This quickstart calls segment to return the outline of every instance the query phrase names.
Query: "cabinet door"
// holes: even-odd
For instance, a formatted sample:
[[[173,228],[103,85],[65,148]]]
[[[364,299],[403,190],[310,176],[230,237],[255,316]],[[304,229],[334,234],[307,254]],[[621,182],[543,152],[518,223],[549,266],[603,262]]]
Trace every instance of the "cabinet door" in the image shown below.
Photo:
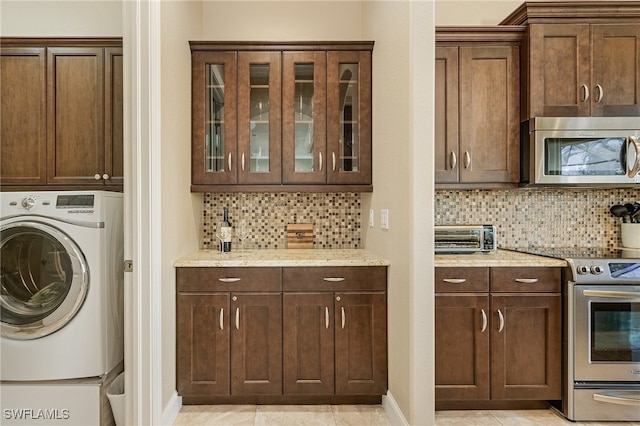
[[[386,298],[384,293],[336,293],[335,316],[336,331],[335,336],[335,387],[336,394],[361,395],[378,395],[385,394],[387,389],[387,347],[386,324]]]
[[[435,183],[455,183],[459,181],[459,172],[458,161],[459,157],[458,146],[458,47],[436,47],[435,70]]]
[[[372,151],[371,124],[372,115],[371,106],[371,51],[329,51],[327,55],[327,180],[329,184],[372,184],[371,155]]]
[[[592,85],[592,116],[640,116],[640,25],[619,25],[595,24],[591,26],[592,38],[592,72],[593,78]]]
[[[0,181],[3,184],[46,184],[46,60],[44,48],[1,48],[0,53]]]
[[[519,50],[516,46],[496,46],[494,47],[460,47],[460,122],[460,182],[517,183],[519,179]]]
[[[238,52],[238,155],[240,164],[238,181],[242,184],[279,184],[281,180],[281,54],[277,52]]]
[[[228,395],[230,391],[230,335],[229,294],[177,293],[177,388],[180,395]]]
[[[530,29],[530,62],[529,117],[546,116],[554,117],[559,116],[590,116],[591,83],[590,68],[590,37],[588,24],[531,24]]]
[[[47,49],[48,87],[47,100],[48,106],[47,151],[47,164],[48,184],[95,184],[96,180],[101,181],[104,169],[104,57],[102,48],[55,47]]]
[[[192,184],[237,184],[237,176],[236,97],[237,93],[236,52],[193,52],[192,57]]]
[[[306,394],[329,395],[334,394],[334,320],[333,293],[284,293],[283,297],[284,361],[284,394]]]
[[[124,166],[123,157],[123,59],[122,48],[105,48],[105,167],[104,172],[107,176],[105,179],[105,184],[112,184],[123,185]]]
[[[561,294],[536,294],[510,295],[491,295],[491,398],[502,400],[556,400],[561,398],[561,362],[562,358],[561,343]]]
[[[489,327],[488,323],[489,309],[489,294],[467,295],[457,294],[453,295],[443,294],[436,294],[435,301],[435,368],[436,400],[440,401],[471,400],[488,400],[490,395],[489,366]]]
[[[233,395],[277,395],[282,393],[282,297],[280,293],[232,293],[232,331],[231,354],[232,378],[231,391]]]
[[[289,51],[283,53],[283,97],[282,101],[283,149],[283,183],[326,184],[326,169],[327,165],[326,146],[326,52],[301,52]]]

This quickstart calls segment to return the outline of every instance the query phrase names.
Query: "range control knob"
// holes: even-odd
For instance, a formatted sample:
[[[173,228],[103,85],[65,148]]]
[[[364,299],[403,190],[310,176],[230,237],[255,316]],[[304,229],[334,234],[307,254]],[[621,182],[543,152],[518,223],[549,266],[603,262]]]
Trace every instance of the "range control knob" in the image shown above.
[[[589,273],[589,269],[587,266],[581,265],[576,268],[578,274],[580,275],[584,275]]]
[[[603,272],[603,270],[601,266],[597,265],[594,265],[590,267],[591,274],[598,275],[602,274]]]
[[[27,210],[31,210],[36,205],[36,201],[35,198],[31,197],[27,197],[23,199],[22,198],[21,204],[23,208]]]

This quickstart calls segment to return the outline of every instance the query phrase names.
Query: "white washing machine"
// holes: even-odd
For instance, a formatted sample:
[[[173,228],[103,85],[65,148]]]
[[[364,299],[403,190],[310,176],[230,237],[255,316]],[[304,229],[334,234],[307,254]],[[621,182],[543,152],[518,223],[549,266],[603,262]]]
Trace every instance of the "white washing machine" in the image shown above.
[[[10,383],[104,377],[123,361],[124,332],[123,327],[123,194],[101,191],[0,192],[1,291],[0,296],[1,335],[0,350],[1,367],[0,378],[5,391]]]

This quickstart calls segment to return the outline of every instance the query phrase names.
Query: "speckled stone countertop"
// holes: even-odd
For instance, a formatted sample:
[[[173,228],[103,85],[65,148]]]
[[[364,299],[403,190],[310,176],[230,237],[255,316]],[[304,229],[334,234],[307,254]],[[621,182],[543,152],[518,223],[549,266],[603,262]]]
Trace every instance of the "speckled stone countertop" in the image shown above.
[[[486,254],[481,253],[467,254],[443,254],[435,255],[435,267],[534,267],[538,266],[543,267],[563,267],[568,264],[565,260],[499,249],[497,251]]]
[[[370,251],[362,249],[262,249],[256,250],[234,251],[224,254],[217,250],[201,250],[178,259],[174,263],[174,267],[285,267],[308,266],[386,266],[390,264],[388,260]]]

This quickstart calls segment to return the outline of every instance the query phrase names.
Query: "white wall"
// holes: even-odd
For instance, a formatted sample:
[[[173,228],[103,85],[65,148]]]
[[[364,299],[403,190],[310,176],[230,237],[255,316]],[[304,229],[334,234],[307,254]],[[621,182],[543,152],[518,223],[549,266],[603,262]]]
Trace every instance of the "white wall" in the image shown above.
[[[0,35],[7,37],[38,37],[42,36],[61,37],[81,36],[94,37],[122,37],[122,4],[120,0],[106,1],[38,1],[24,0],[20,1],[8,0],[1,0],[0,5]]]
[[[436,0],[436,25],[448,26],[473,25],[496,25],[514,11],[525,0]]]
[[[202,2],[196,1],[163,1],[161,9],[161,97],[162,135],[161,139],[162,199],[162,319],[162,403],[165,408],[176,392],[176,322],[175,318],[176,296],[174,260],[197,250],[200,246],[202,195],[190,193],[191,173],[191,57],[188,41],[199,38],[201,31]]]

